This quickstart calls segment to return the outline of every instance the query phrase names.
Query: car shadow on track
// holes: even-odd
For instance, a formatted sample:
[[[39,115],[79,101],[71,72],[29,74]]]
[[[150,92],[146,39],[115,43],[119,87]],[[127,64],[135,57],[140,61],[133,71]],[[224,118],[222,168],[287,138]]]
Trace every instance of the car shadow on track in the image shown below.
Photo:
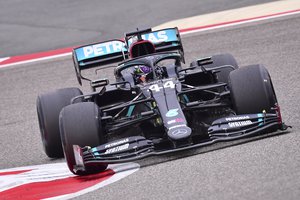
[[[284,131],[277,131],[272,133],[268,133],[263,135],[260,135],[249,138],[245,138],[237,140],[225,142],[216,143],[208,146],[190,150],[186,150],[184,151],[171,153],[164,155],[157,156],[149,158],[145,158],[137,162],[139,163],[141,168],[144,167],[150,166],[183,158],[196,155],[210,152],[218,150],[243,144],[273,137],[277,137],[285,135],[291,132],[290,130],[286,130]]]

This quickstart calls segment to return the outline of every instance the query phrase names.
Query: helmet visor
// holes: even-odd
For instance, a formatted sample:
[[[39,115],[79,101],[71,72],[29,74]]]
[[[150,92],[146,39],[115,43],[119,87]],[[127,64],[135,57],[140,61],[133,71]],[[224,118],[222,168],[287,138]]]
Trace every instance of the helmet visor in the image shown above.
[[[146,74],[151,72],[151,68],[147,66],[139,66],[139,68],[141,72]]]

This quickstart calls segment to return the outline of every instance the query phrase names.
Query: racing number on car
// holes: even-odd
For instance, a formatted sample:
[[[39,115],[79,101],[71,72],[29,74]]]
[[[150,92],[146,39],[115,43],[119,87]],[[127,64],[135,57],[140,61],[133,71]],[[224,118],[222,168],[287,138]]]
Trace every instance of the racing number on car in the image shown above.
[[[158,92],[161,90],[159,89],[168,88],[172,88],[170,89],[175,88],[175,83],[174,85],[173,81],[168,81],[164,83],[163,87],[159,87],[159,86],[158,84],[154,84],[149,87],[149,90],[153,91]]]

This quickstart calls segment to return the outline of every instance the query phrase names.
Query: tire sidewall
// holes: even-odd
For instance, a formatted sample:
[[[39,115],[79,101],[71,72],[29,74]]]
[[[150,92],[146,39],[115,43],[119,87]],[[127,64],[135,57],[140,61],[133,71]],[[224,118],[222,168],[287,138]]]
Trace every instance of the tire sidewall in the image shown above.
[[[63,151],[62,149],[59,129],[59,114],[62,108],[71,104],[71,99],[82,94],[81,90],[77,88],[65,88],[39,95],[37,99],[37,111],[39,127],[44,150],[48,157],[53,158],[58,158],[63,157]]]
[[[262,65],[251,65],[232,71],[229,75],[229,87],[233,108],[237,114],[241,114],[260,113],[264,110],[267,112],[271,112],[271,108],[274,106],[277,101],[274,89],[272,83],[271,78],[266,68]]]
[[[80,103],[67,106],[61,111],[60,116],[60,130],[63,148],[65,157],[69,168],[71,172],[77,175],[85,175],[97,173],[102,171],[106,169],[107,164],[101,165],[101,164],[93,166],[86,166],[85,171],[75,171],[73,166],[77,164],[76,163],[74,154],[73,145],[78,145],[82,147],[88,146],[93,147],[103,144],[106,142],[101,124],[101,113],[99,107],[95,103],[89,102]],[[84,118],[83,118],[79,115],[84,115]]]

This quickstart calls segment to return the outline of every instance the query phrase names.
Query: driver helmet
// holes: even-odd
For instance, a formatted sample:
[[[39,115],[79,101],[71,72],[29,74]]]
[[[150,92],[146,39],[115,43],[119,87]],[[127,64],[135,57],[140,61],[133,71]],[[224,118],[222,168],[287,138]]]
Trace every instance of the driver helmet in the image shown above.
[[[143,65],[138,65],[140,66],[135,66],[134,75],[135,73],[135,78],[138,83],[146,82],[147,80],[147,75],[152,72],[151,67]]]
[[[137,75],[141,75],[150,73],[152,71],[151,68],[151,67],[143,65],[138,65],[140,66],[135,66],[135,72]]]

